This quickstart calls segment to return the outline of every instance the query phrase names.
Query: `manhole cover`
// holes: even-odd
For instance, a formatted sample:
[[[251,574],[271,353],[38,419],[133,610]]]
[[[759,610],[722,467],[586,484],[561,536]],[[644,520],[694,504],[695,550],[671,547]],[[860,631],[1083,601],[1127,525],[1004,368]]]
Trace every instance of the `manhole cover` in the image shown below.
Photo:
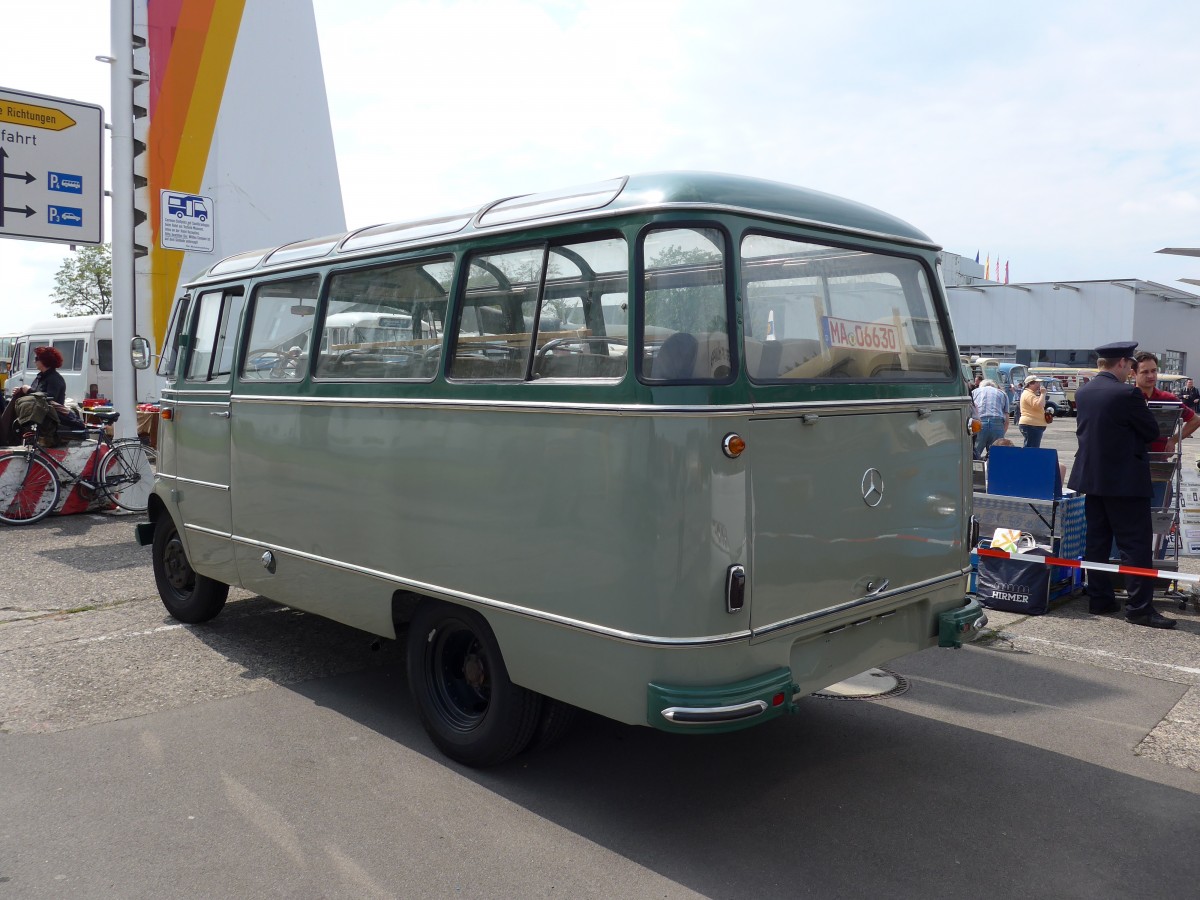
[[[880,668],[874,668],[813,693],[812,696],[824,699],[849,700],[870,700],[883,699],[899,695],[907,691],[910,683],[902,676]]]

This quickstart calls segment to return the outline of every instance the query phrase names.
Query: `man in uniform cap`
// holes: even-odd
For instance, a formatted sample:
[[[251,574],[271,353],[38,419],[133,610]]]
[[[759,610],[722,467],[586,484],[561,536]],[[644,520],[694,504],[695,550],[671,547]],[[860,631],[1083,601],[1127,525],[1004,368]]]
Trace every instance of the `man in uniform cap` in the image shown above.
[[[1076,391],[1078,450],[1067,486],[1084,494],[1087,531],[1085,559],[1091,562],[1108,562],[1113,538],[1128,565],[1152,569],[1151,477],[1146,445],[1158,437],[1159,428],[1138,387],[1124,383],[1136,366],[1133,357],[1137,342],[1117,342],[1097,348],[1099,374]],[[1173,628],[1176,622],[1161,615],[1153,605],[1154,579],[1129,576],[1125,616],[1130,623],[1158,628]],[[1119,611],[1109,573],[1089,570],[1087,577],[1090,612],[1100,615]]]

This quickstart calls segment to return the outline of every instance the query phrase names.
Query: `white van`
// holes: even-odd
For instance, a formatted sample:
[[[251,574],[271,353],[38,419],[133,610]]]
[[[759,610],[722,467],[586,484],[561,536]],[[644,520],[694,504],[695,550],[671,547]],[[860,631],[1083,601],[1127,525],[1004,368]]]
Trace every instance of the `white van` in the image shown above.
[[[4,391],[10,396],[16,387],[30,384],[38,373],[33,352],[39,346],[50,346],[59,350],[65,360],[59,371],[66,383],[66,396],[79,402],[90,396],[93,384],[98,396],[111,398],[113,394],[112,339],[113,330],[111,314],[60,318],[37,322],[19,332],[15,339],[10,372]]]

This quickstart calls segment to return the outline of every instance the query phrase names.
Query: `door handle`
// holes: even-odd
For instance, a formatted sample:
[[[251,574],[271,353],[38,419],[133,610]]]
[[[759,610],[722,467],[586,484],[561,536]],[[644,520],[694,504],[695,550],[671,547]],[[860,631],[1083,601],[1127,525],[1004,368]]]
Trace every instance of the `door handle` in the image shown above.
[[[212,416],[226,418],[230,418],[230,411],[221,411],[219,412],[210,412],[209,415]]]

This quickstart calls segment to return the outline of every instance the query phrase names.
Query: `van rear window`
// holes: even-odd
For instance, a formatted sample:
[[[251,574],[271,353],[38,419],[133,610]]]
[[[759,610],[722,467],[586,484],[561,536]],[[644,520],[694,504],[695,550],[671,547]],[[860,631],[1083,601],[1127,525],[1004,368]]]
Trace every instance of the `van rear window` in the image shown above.
[[[914,259],[820,245],[765,235],[748,235],[741,245],[743,292],[746,304],[745,351],[748,374],[755,381],[790,381],[798,379],[923,380],[951,375],[951,363],[924,268]]]

